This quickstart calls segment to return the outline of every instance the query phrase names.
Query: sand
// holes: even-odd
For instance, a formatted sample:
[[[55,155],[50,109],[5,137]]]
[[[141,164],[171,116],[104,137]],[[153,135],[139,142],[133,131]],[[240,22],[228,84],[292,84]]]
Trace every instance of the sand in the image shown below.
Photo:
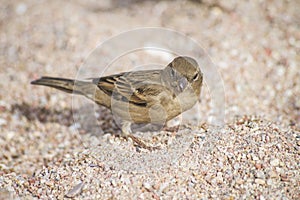
[[[300,199],[300,66],[300,1],[226,1],[132,1],[105,0],[101,2],[76,0],[71,2],[26,0],[22,1],[2,1],[0,8],[0,146],[0,199],[61,199],[65,198],[84,199]],[[223,126],[216,126],[210,122],[214,107],[207,78],[197,107],[189,112],[183,120],[177,119],[170,123],[168,129],[135,134],[146,139],[151,144],[162,145],[160,150],[150,151],[134,146],[132,142],[119,137],[120,131],[114,117],[107,109],[99,108],[82,98],[44,87],[31,86],[29,82],[43,75],[74,78],[87,61],[93,61],[90,55],[98,44],[122,32],[144,27],[164,27],[183,33],[201,44],[218,69],[216,76],[221,77],[225,101]],[[119,59],[108,73],[130,70],[130,66],[148,63],[165,63],[169,57],[146,53],[141,50]],[[103,54],[96,58],[101,61],[107,59],[109,55]]]

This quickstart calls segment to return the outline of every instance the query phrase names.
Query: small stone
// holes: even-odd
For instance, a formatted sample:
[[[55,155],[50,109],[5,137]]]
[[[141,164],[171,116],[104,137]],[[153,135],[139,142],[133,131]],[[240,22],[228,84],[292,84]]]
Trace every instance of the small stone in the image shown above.
[[[288,176],[285,174],[281,174],[280,176],[282,181],[288,181]]]
[[[163,193],[169,185],[169,182],[165,182],[161,184],[159,189],[159,193]]]
[[[152,188],[152,185],[148,182],[144,182],[143,185],[149,192]]]
[[[270,177],[273,178],[277,178],[278,176],[278,175],[275,171],[271,171],[269,174]]]
[[[256,180],[255,178],[255,183],[259,184],[260,185],[264,185],[265,184],[265,180],[258,178]]]
[[[84,185],[84,182],[80,182],[80,183],[73,187],[65,196],[69,198],[72,198],[81,193],[82,189]]]
[[[1,118],[0,119],[0,126],[8,124],[7,123],[7,121],[5,119]]]
[[[244,183],[244,180],[240,178],[238,178],[237,180],[236,178],[236,182],[239,186],[240,185]]]
[[[22,15],[26,13],[27,9],[27,5],[23,3],[21,3],[17,5],[16,10],[15,10],[18,15]]]
[[[265,200],[265,197],[261,195],[259,198],[261,200]]]
[[[234,169],[237,170],[240,168],[240,164],[239,163],[235,163],[234,165]]]
[[[275,159],[271,160],[270,164],[274,167],[278,166],[280,162],[280,160],[278,159]]]
[[[212,14],[214,14],[216,16],[220,16],[222,14],[222,10],[218,7],[213,7],[212,10]]]
[[[257,178],[264,179],[265,177],[265,175],[263,171],[257,171],[256,176]]]
[[[286,171],[282,168],[278,167],[276,167],[276,172],[279,174],[284,173]]]
[[[222,183],[223,181],[223,174],[220,172],[218,172],[216,178],[215,179],[217,183]]]
[[[252,160],[256,161],[260,159],[255,155],[252,155]]]
[[[261,169],[262,168],[262,164],[260,163],[256,163],[255,166],[256,169]]]
[[[273,185],[274,183],[273,179],[269,179],[266,181],[267,185]]]

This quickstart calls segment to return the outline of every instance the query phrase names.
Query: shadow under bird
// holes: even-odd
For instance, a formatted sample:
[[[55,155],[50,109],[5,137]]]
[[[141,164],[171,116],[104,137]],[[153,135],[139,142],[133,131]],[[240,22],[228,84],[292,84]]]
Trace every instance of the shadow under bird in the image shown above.
[[[159,70],[146,70],[126,72],[103,77],[84,80],[76,80],[63,78],[49,77],[42,77],[31,82],[31,84],[48,86],[68,93],[72,93],[82,95],[90,99],[99,105],[109,108],[116,117],[121,121],[122,127],[122,133],[124,137],[130,138],[138,145],[143,148],[150,149],[156,148],[148,146],[140,139],[132,135],[131,126],[132,123],[139,124],[144,123],[163,124],[168,121],[194,106],[198,100],[201,90],[203,79],[203,75],[195,59],[185,56],[178,56],[164,68]]]

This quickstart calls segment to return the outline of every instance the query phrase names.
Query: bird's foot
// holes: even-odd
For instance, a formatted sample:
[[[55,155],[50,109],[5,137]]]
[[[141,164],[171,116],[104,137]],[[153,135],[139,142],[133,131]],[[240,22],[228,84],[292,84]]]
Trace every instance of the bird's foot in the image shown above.
[[[158,146],[151,146],[147,145],[144,141],[137,137],[131,134],[130,135],[126,135],[126,137],[131,139],[134,142],[136,146],[146,149],[150,151],[152,151],[160,149],[160,147]]]
[[[143,140],[133,135],[132,136],[131,127],[131,123],[126,121],[125,120],[122,124],[122,136],[126,138],[130,138],[136,146],[146,149],[150,151],[157,150],[161,148],[157,146],[150,146],[146,144]]]

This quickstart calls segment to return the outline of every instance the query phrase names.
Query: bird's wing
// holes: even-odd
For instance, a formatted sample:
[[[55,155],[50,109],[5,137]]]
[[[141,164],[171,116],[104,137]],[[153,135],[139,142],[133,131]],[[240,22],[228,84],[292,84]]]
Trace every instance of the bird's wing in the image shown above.
[[[150,103],[150,104],[155,103],[152,101],[158,101],[157,96],[162,92],[166,90],[166,87],[163,86],[160,81],[160,75],[159,70],[149,70],[147,71],[139,71],[127,73],[123,73],[115,75],[103,77],[99,79],[93,79],[93,82],[97,84],[99,88],[109,95],[113,97],[114,99],[119,100],[131,102],[137,105],[145,106]]]

